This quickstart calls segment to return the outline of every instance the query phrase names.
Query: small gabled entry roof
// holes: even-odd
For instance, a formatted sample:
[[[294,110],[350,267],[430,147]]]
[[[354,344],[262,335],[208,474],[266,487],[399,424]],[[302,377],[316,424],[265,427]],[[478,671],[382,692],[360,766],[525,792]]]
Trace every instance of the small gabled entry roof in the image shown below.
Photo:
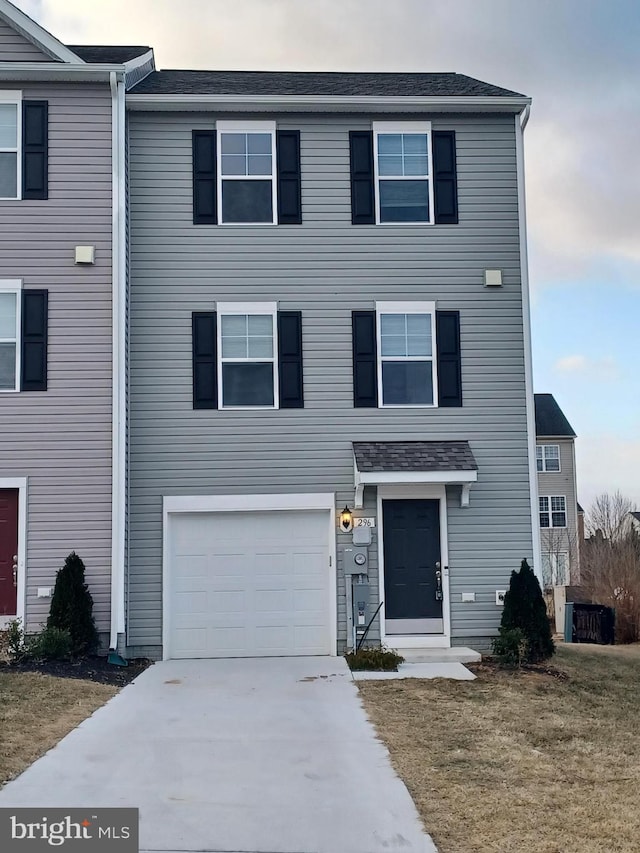
[[[477,480],[478,466],[467,441],[371,441],[353,443],[355,491],[355,508],[361,508],[364,486],[388,484],[446,484],[462,486],[461,506],[468,506],[470,485]]]

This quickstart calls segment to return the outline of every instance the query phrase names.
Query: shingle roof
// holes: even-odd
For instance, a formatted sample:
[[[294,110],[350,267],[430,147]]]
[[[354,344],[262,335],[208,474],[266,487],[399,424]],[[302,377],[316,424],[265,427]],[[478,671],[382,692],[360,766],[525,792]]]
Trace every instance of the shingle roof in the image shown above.
[[[634,511],[630,512],[631,517],[632,516],[638,521],[640,522],[640,512]]]
[[[357,467],[360,472],[437,471],[462,471],[477,470],[477,464],[467,441],[410,441],[400,442],[373,441],[369,442],[353,442],[353,448]]]
[[[457,73],[409,73],[311,72],[233,71],[166,70],[153,72],[132,90],[137,94],[155,95],[160,94],[266,95],[402,96],[472,96],[525,97],[514,92]]]
[[[86,45],[67,45],[68,48],[75,53],[83,60],[89,63],[122,64],[143,55],[152,49],[146,46],[108,46]]]
[[[556,437],[576,437],[576,434],[560,408],[552,394],[535,394],[535,412],[536,434],[537,437],[551,436]]]

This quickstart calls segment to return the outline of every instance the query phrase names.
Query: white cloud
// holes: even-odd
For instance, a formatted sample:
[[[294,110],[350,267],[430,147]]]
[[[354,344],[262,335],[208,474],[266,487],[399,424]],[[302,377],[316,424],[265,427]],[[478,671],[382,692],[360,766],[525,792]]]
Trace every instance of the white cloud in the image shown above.
[[[559,358],[554,365],[554,370],[559,373],[566,374],[574,374],[582,376],[590,381],[596,379],[610,381],[620,378],[620,372],[617,364],[614,358],[607,356],[600,359],[591,359],[582,354],[575,354]]]
[[[578,499],[585,509],[589,508],[596,496],[606,492],[613,493],[617,490],[640,506],[640,440],[622,438],[612,433],[585,433],[578,438],[576,444],[578,495]]]

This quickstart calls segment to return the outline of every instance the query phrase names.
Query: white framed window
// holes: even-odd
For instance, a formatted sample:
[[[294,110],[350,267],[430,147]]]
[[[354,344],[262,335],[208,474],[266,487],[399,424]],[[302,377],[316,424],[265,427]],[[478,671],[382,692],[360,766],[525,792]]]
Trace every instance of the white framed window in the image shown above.
[[[216,124],[217,136],[218,209],[221,224],[277,224],[276,141],[276,122],[249,122],[221,121]]]
[[[560,450],[559,445],[537,445],[536,450],[537,472],[561,472],[560,459]]]
[[[543,582],[545,587],[556,586],[563,586],[569,584],[569,561],[567,552],[562,552],[558,553],[542,553],[542,562]]]
[[[277,303],[219,303],[217,307],[218,315],[218,382],[219,408],[243,409],[248,408],[278,408],[279,395],[277,353]]]
[[[381,224],[434,224],[434,191],[432,173],[432,139],[430,122],[373,122],[376,223]]]
[[[21,321],[21,301],[22,284],[20,280],[0,280],[0,392],[14,392],[20,390],[21,364],[21,343],[20,339]]]
[[[566,498],[563,496],[544,496],[539,498],[539,504],[540,524],[541,528],[567,528],[566,511]]]
[[[376,309],[378,364],[378,406],[383,407],[437,407],[435,302],[377,302]]]
[[[21,198],[22,175],[21,149],[22,145],[22,99],[21,92],[9,91],[0,91],[0,200],[15,200]]]

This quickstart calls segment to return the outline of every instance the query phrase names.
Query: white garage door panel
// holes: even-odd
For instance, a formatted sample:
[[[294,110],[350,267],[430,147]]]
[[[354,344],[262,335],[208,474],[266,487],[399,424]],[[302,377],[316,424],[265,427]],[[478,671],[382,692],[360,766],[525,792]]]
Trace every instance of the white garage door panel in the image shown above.
[[[328,537],[329,514],[325,511],[273,512],[252,512],[179,514],[170,518],[169,656],[175,658],[331,654],[330,616],[331,612]]]

